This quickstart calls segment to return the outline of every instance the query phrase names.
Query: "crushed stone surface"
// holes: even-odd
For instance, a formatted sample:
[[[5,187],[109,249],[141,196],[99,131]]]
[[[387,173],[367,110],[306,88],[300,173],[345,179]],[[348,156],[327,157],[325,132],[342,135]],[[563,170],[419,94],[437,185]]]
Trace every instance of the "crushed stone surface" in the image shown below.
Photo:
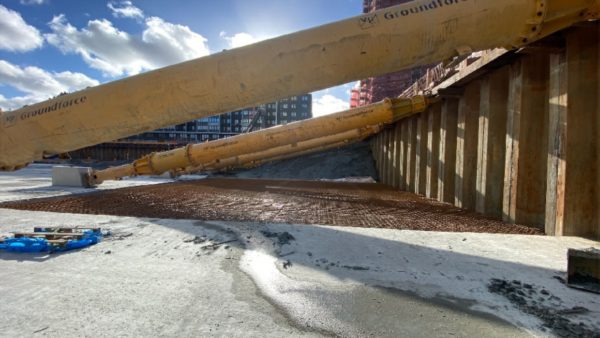
[[[1,208],[52,212],[180,219],[293,223],[379,228],[455,232],[477,232],[542,235],[541,229],[509,224],[410,193],[398,191],[380,184],[289,180],[239,179],[213,178],[209,179],[124,188],[84,194],[7,202],[0,204]]]

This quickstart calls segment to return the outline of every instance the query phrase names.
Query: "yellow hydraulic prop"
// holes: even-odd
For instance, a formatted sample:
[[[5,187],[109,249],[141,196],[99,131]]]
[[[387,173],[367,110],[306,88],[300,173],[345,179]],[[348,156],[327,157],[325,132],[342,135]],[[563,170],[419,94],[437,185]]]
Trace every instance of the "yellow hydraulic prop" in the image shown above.
[[[318,151],[330,146],[337,147],[366,139],[366,138],[379,132],[382,129],[380,125],[368,126],[328,136],[308,140],[300,142],[276,147],[266,150],[248,154],[245,154],[214,162],[203,166],[185,169],[189,172],[200,171],[211,171],[229,168],[237,168],[254,166],[267,161],[274,161],[289,156],[295,157],[313,150]]]
[[[116,179],[127,176],[144,175],[159,175],[168,171],[186,170],[186,168],[203,168],[218,167],[222,161],[227,165],[236,163],[245,164],[254,160],[263,160],[284,155],[284,149],[279,148],[288,146],[287,152],[298,152],[292,148],[299,143],[304,150],[341,142],[346,138],[350,139],[364,137],[370,133],[374,133],[381,125],[391,123],[407,116],[423,112],[428,104],[426,98],[422,96],[417,96],[410,99],[387,99],[378,103],[329,115],[262,130],[246,134],[241,134],[230,138],[196,144],[190,144],[184,147],[162,152],[153,153],[130,164],[106,169],[94,172],[91,178],[91,185],[95,185],[107,180]]]
[[[517,48],[580,21],[598,18],[600,0],[418,0],[352,18],[182,63],[73,93],[2,114],[0,118],[0,170],[17,169],[46,155],[62,153],[202,117],[209,116],[365,78],[444,60],[457,55],[495,47]]]

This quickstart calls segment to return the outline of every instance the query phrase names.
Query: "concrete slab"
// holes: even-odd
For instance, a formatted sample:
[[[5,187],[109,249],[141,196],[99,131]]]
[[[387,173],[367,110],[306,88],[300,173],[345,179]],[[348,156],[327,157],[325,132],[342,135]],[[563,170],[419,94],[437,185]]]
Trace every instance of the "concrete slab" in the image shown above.
[[[91,186],[88,178],[92,175],[92,169],[88,167],[81,167],[59,166],[53,166],[52,169],[52,186],[76,187],[91,188]]]
[[[598,330],[596,318],[600,312],[600,298],[566,287],[553,277],[564,273],[567,247],[589,247],[592,242],[580,239],[533,236],[437,233],[300,225],[211,222],[29,212],[0,209],[1,233],[27,230],[31,225],[100,226],[113,234],[100,244],[78,251],[57,255],[34,256],[0,253],[0,311],[4,314],[0,322],[0,331],[9,336],[28,336],[41,329],[48,336],[218,336],[346,336],[410,337],[470,336],[505,337],[547,336],[553,333],[540,318],[523,312],[503,295],[491,293],[488,288],[493,279],[516,280],[551,295],[541,303],[556,309],[586,308],[588,312],[568,316],[568,320],[584,323],[587,328]]]
[[[52,165],[46,164],[32,164],[27,167],[18,171],[10,172],[0,172],[0,201],[9,201],[36,198],[48,197],[75,194],[88,193],[100,190],[107,190],[124,187],[164,183],[174,181],[171,179],[143,177],[130,178],[119,181],[108,181],[99,186],[94,189],[89,189],[81,187],[63,186],[52,186]]]
[[[0,252],[0,332],[7,336],[30,336],[37,333],[53,337],[169,336],[296,337],[327,336],[431,337],[456,336],[514,337],[562,335],[564,329],[600,331],[600,296],[568,288],[559,280],[566,275],[566,254],[568,249],[598,246],[598,242],[572,237],[557,237],[407,231],[291,224],[239,223],[49,213],[0,209],[0,236],[15,231],[31,230],[33,226],[92,226],[110,230],[113,235],[99,244],[82,250],[55,255],[19,255]],[[49,166],[33,166],[27,171],[0,175],[0,200],[17,199],[87,191],[83,189],[58,189],[50,187]],[[500,288],[507,281],[511,289],[522,291],[511,283],[519,282],[527,296],[521,297]],[[554,327],[543,317],[549,313],[559,317],[561,327]],[[164,181],[123,181],[118,184],[150,184]]]

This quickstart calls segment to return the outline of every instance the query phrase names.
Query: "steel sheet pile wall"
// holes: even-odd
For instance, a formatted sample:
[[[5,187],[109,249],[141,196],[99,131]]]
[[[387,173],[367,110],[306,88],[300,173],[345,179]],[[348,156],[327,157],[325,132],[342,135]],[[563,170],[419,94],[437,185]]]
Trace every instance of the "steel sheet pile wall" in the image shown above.
[[[492,67],[449,91],[439,90],[441,100],[429,108],[427,112],[400,121],[373,138],[372,146],[381,181],[400,190],[409,191],[507,221],[542,228],[550,235],[573,235],[600,239],[600,25],[590,23],[567,30],[556,36],[561,42],[561,48],[541,48],[518,54],[501,67]]]

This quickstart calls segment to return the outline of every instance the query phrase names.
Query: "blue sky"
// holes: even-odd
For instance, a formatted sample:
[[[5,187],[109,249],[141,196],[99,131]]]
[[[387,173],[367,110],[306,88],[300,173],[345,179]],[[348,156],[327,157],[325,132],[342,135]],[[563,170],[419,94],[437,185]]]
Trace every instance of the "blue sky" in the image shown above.
[[[120,78],[250,43],[361,14],[363,0],[202,0],[198,1],[176,0],[103,1],[99,0],[0,0],[0,109],[9,110],[46,99],[64,91],[71,91],[111,81]],[[345,85],[314,93],[315,115],[320,115],[347,108],[349,99],[349,90],[354,84]]]

